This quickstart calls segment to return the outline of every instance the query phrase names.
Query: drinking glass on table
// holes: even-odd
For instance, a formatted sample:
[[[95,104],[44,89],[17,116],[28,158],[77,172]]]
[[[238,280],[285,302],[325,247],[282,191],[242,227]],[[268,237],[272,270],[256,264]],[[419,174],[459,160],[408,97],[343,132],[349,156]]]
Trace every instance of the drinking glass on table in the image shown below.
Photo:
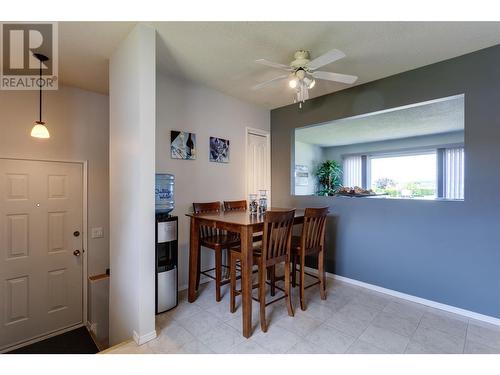
[[[249,199],[250,203],[249,204],[249,208],[250,214],[257,214],[258,210],[257,195],[258,194],[249,194]]]

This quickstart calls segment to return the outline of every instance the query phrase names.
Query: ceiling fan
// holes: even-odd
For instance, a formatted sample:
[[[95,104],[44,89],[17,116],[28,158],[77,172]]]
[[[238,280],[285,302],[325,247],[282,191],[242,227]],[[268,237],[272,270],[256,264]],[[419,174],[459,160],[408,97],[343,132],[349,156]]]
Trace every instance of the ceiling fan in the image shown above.
[[[356,76],[316,70],[322,67],[346,56],[342,51],[334,49],[310,61],[310,55],[309,51],[303,50],[297,50],[294,55],[294,60],[288,65],[272,62],[265,59],[256,60],[256,63],[289,72],[289,73],[278,76],[272,79],[253,86],[254,91],[260,89],[270,84],[288,79],[290,88],[295,90],[294,102],[299,102],[299,108],[309,98],[309,94],[308,90],[313,88],[316,83],[315,79],[339,82],[348,84],[352,84],[359,78]]]

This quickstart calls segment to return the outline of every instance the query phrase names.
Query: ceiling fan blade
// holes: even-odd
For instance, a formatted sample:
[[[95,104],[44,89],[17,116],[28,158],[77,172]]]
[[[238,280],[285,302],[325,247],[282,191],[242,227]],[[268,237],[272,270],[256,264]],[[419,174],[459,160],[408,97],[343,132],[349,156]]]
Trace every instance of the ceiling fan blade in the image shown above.
[[[273,62],[263,59],[259,59],[255,61],[256,63],[264,65],[278,69],[289,71],[291,71],[294,69],[290,67],[290,66],[278,63]]]
[[[320,71],[316,71],[312,73],[311,73],[313,77],[322,80],[326,80],[339,82],[349,84],[353,84],[358,78],[357,76],[342,74],[330,72]]]
[[[338,60],[346,56],[342,51],[335,49],[332,50],[314,59],[307,64],[309,70],[314,70]]]
[[[257,90],[270,84],[275,82],[283,80],[287,78],[288,78],[288,73],[287,75],[283,75],[276,77],[272,79],[258,84],[252,87],[253,90]]]

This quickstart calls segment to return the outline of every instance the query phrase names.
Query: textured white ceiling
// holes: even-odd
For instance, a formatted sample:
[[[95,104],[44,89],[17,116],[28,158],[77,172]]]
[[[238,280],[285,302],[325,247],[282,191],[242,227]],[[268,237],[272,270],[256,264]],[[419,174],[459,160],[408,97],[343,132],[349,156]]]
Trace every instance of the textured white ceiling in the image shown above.
[[[297,129],[295,133],[295,140],[306,143],[315,144],[323,147],[355,144],[436,134],[460,131],[464,131],[464,102],[463,95],[443,100],[409,106],[371,114],[333,121],[319,125]]]
[[[255,92],[250,89],[253,85],[279,75],[280,71],[255,64],[256,59],[263,58],[287,64],[291,61],[294,51],[301,48],[309,50],[313,58],[335,47],[346,53],[347,57],[321,69],[360,76],[356,84],[360,84],[468,53],[500,43],[500,23],[496,22],[155,22],[150,24],[156,28],[159,34],[157,55],[159,69],[208,86],[235,97],[269,108],[274,108],[292,103],[292,93],[285,81]],[[104,93],[108,90],[107,60],[120,41],[133,27],[135,23],[109,22],[61,22],[60,27],[60,78],[65,83]],[[346,88],[344,84],[322,81],[309,93],[314,97]]]
[[[59,22],[59,75],[61,83],[75,86],[89,90],[107,94],[108,92],[108,66],[109,58],[118,45],[128,34],[136,24],[135,22]]]

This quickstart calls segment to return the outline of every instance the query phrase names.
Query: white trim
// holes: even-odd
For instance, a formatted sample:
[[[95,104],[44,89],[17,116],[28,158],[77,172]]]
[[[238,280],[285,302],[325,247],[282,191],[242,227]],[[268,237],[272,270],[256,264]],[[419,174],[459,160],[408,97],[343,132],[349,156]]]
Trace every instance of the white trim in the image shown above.
[[[434,301],[411,295],[364,282],[330,273],[326,273],[328,278],[334,279],[351,284],[375,291],[399,298],[431,307],[463,316],[469,318],[500,326],[500,319],[490,316],[463,309]],[[317,272],[317,270],[309,267],[304,268],[310,272]]]
[[[129,343],[133,342],[133,340],[132,339],[128,339],[126,340],[121,342],[102,350],[96,354],[107,354],[112,351]]]
[[[45,335],[33,338],[27,341],[23,341],[7,347],[0,348],[0,354],[8,352],[27,346],[44,340],[53,337],[73,330],[81,327],[86,326],[82,323],[77,323],[79,324],[69,326],[60,330],[55,331]]]
[[[83,231],[82,236],[82,243],[83,249],[82,253],[83,257],[82,282],[83,290],[82,298],[83,298],[82,304],[83,308],[82,323],[88,322],[88,253],[88,186],[88,162],[86,159],[83,163],[83,188],[82,192],[83,196],[82,199],[83,203],[82,220]]]
[[[41,158],[28,158],[18,157],[0,156],[0,159],[14,160],[31,161],[49,162],[70,163],[76,163],[83,164],[87,162],[87,160],[77,160],[61,159]]]
[[[271,206],[271,153],[271,146],[270,131],[249,127],[247,126],[245,129],[245,185],[246,199],[248,200],[249,193],[248,188],[248,135],[253,134],[266,137],[267,149],[267,153],[268,171],[266,179],[267,179],[267,185],[269,188],[267,197],[268,201],[268,205]]]
[[[0,156],[0,159],[26,161],[52,162],[78,164],[82,165],[82,220],[82,242],[83,250],[82,254],[83,258],[82,273],[82,321],[77,325],[62,329],[35,339],[29,340],[20,344],[16,344],[15,348],[26,346],[31,344],[54,336],[85,325],[88,328],[90,322],[88,322],[88,282],[87,284],[88,275],[88,223],[88,160],[76,160],[58,159],[36,158],[8,157]],[[13,350],[13,346],[6,349]]]
[[[157,336],[156,330],[150,332],[144,335],[141,336],[140,337],[134,329],[133,334],[133,338],[135,342],[137,345],[141,345],[156,338]]]
[[[247,134],[249,133],[259,135],[268,137],[270,134],[271,133],[267,130],[256,128],[248,127],[247,125],[246,130]]]
[[[366,155],[368,159],[377,159],[397,157],[412,156],[428,155],[437,154],[437,149],[441,147],[437,146],[429,146],[427,147],[417,147],[409,149],[400,149],[392,151],[393,150],[381,151],[377,151],[365,153],[362,153],[362,155]]]

